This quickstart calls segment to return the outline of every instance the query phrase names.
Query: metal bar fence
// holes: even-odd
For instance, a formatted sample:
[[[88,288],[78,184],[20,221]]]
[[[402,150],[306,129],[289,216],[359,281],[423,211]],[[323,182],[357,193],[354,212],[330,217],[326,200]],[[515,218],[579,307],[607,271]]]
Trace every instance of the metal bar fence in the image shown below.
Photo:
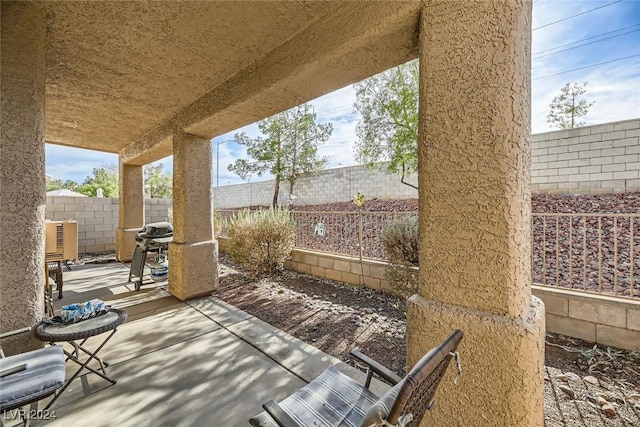
[[[640,299],[640,214],[546,214],[532,214],[532,280],[537,284]],[[383,231],[393,220],[406,216],[417,216],[418,212],[378,212],[358,211],[342,212],[292,211],[292,215],[297,225],[295,244],[296,248],[333,253],[355,257],[359,256],[359,238],[360,220],[362,224],[363,258],[386,260],[385,251],[380,239]],[[238,210],[220,210],[220,218],[229,219]],[[315,233],[321,223],[324,234]]]
[[[640,247],[638,243],[640,219],[640,214],[532,214],[533,245],[532,256],[533,282],[539,284],[633,298],[640,297],[640,270]]]

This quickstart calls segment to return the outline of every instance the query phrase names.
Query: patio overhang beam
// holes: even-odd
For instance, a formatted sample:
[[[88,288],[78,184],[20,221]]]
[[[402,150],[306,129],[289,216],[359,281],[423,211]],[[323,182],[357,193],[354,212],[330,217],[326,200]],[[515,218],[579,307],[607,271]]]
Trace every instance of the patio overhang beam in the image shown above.
[[[172,135],[183,132],[205,138],[212,138],[272,115],[417,57],[418,22],[420,2],[398,2],[394,11],[390,14],[388,3],[350,2],[342,6],[337,12],[315,21],[303,30],[259,60],[208,92],[120,152],[121,161],[126,164],[143,165],[172,154]]]

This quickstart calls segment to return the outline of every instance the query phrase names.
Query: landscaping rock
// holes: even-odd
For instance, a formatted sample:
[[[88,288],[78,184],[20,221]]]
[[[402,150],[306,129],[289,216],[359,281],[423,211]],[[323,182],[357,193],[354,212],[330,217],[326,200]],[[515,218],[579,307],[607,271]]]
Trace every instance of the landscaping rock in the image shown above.
[[[567,386],[563,385],[560,385],[559,388],[562,391],[566,394],[571,398],[575,398],[575,391],[571,388]]]
[[[597,386],[599,385],[599,380],[596,378],[592,376],[587,376],[583,377],[583,379],[584,382],[592,385]]]
[[[580,376],[574,373],[570,372],[566,372],[565,375],[569,378],[567,379],[575,381],[579,381],[581,380]]]
[[[609,404],[606,404],[601,408],[604,413],[609,416],[614,416],[617,414],[617,410],[616,409],[613,405]]]

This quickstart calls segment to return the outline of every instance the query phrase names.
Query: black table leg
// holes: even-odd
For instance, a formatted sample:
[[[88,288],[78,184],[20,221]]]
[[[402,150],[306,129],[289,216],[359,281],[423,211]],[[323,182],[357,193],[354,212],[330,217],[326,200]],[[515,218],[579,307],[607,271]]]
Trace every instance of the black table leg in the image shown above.
[[[98,347],[95,351],[91,352],[74,342],[68,342],[74,347],[74,351],[70,353],[66,350],[63,351],[67,356],[67,361],[70,360],[81,366],[80,367],[69,380],[67,380],[63,387],[56,392],[53,399],[48,403],[44,410],[48,410],[70,385],[85,369],[93,373],[98,375],[112,384],[116,384],[116,380],[113,379],[106,375],[106,369],[102,360],[97,357],[97,354],[112,337],[116,333],[117,329],[113,329],[109,335]],[[98,361],[101,366],[101,372],[87,365],[94,359]],[[79,350],[81,350],[89,356],[83,363],[79,361]],[[81,342],[82,345],[86,340],[86,339]],[[50,344],[55,345],[52,341]]]
[[[57,261],[58,265],[56,276],[56,280],[58,293],[58,299],[62,299],[63,297],[63,276],[62,265],[62,261]]]

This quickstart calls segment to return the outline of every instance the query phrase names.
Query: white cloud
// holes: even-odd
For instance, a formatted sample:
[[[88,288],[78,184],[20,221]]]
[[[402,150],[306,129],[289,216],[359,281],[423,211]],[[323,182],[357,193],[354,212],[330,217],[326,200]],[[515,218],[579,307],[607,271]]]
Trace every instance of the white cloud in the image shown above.
[[[75,181],[80,184],[89,176],[92,175],[93,169],[104,165],[113,164],[118,165],[118,155],[111,154],[84,149],[59,146],[60,145],[45,144],[45,159],[46,173],[54,179],[71,180]]]

